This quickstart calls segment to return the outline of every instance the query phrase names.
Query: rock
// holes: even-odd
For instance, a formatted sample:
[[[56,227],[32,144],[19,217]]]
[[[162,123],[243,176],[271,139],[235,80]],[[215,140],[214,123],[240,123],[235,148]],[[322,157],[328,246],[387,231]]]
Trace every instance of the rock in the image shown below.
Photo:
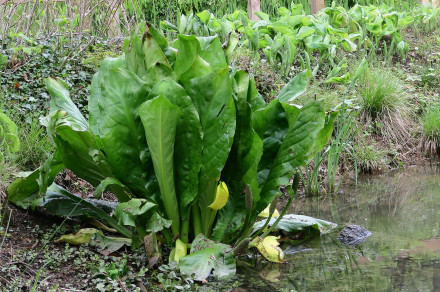
[[[372,232],[371,232],[363,227],[358,225],[346,225],[342,230],[337,239],[343,243],[349,245],[356,246],[360,244],[365,241],[368,237],[372,235]]]

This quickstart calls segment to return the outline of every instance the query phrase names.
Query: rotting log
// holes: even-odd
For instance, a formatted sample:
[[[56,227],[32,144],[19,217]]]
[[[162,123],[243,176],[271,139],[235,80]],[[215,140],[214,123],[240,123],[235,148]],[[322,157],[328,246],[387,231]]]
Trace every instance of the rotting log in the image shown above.
[[[311,12],[312,14],[316,14],[316,13],[324,8],[325,8],[325,4],[324,0],[311,0]]]

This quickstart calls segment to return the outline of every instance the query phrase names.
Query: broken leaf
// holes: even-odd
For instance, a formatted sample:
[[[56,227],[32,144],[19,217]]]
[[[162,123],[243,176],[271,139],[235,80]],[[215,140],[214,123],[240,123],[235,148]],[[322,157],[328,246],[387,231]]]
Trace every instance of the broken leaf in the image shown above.
[[[236,266],[233,249],[228,245],[215,242],[206,238],[200,233],[193,242],[192,245],[190,254],[180,259],[180,271],[189,275],[194,275],[195,280],[201,281],[207,278],[211,273],[213,271],[214,276],[221,279],[231,277],[235,274]]]
[[[73,234],[69,234],[61,236],[60,238],[55,241],[56,242],[63,242],[75,245],[80,245],[88,243],[90,243],[91,238],[94,234],[98,234],[103,235],[102,231],[99,230],[94,228],[84,228]]]

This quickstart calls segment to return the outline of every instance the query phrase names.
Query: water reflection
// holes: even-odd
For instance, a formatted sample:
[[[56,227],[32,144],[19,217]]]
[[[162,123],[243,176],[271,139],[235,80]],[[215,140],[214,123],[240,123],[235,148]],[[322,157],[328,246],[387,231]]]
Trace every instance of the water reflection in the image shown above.
[[[343,195],[323,198],[299,198],[289,213],[303,214],[334,222],[340,225],[336,231],[322,237],[294,246],[285,247],[289,263],[282,265],[259,262],[252,258],[251,263],[241,264],[239,268],[241,286],[248,291],[429,291],[440,291],[440,169],[436,167],[410,169],[404,172],[398,172],[375,177],[361,178],[357,187],[345,186]],[[373,234],[362,246],[355,248],[342,245],[336,238],[340,230],[346,224],[359,224],[370,230]]]

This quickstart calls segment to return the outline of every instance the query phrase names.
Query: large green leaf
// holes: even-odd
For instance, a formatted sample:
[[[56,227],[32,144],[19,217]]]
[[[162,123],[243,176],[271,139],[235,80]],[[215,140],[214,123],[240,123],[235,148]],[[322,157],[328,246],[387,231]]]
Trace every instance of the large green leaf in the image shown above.
[[[234,254],[232,248],[227,245],[215,242],[205,238],[203,235],[198,235],[192,244],[190,254],[184,257],[180,258],[179,266],[181,271],[182,272],[189,275],[194,275],[195,280],[201,281],[207,278],[211,273],[213,271],[214,276],[220,279],[230,278],[235,275],[236,269]]]
[[[145,177],[152,168],[149,160],[150,156],[145,138],[145,132],[143,128],[142,123],[137,111],[140,105],[147,100],[149,89],[145,83],[134,74],[122,69],[108,69],[97,82],[100,82],[100,92],[91,95],[91,102],[96,103],[97,107],[93,109],[98,111],[90,114],[90,123],[95,125],[95,132],[99,137],[99,146],[104,153],[115,177],[132,190],[136,195],[147,197],[145,186]]]
[[[105,73],[112,69],[120,68],[124,68],[126,60],[124,55],[119,56],[121,57],[115,58],[108,58],[102,61],[99,71],[94,75],[92,80],[89,101],[88,105],[89,113],[89,125],[92,131],[95,135],[99,136],[102,125],[100,125],[100,119],[96,118],[95,115],[99,116],[100,112],[100,107],[99,103],[101,98],[101,86]]]
[[[276,157],[278,150],[282,144],[287,132],[289,128],[289,124],[286,113],[281,103],[277,100],[273,100],[268,106],[254,112],[253,119],[253,125],[256,132],[263,141],[263,154],[258,167],[258,181],[261,188],[269,174],[271,168],[274,162],[274,157]]]
[[[183,74],[188,71],[188,70],[193,64],[197,58],[200,51],[200,44],[195,36],[190,36],[178,35],[178,52],[176,62],[174,66],[174,71],[179,77]]]
[[[171,103],[168,99],[163,96],[158,96],[144,103],[139,107],[138,112],[145,130],[145,134],[146,138],[153,162],[154,168],[161,192],[163,202],[168,218],[172,220],[172,229],[174,236],[180,232],[180,225],[179,208],[175,189],[174,176],[174,145],[177,125],[182,111],[176,106]]]
[[[279,190],[280,186],[289,184],[289,179],[293,174],[297,167],[304,166],[310,161],[311,150],[316,143],[321,143],[318,138],[323,139],[327,137],[318,137],[321,130],[325,124],[325,110],[320,102],[311,102],[302,108],[293,124],[289,129],[276,155],[262,189],[260,201],[258,203],[256,210],[260,212],[270,203],[275,195]]]
[[[163,64],[167,66],[170,66],[168,60],[165,55],[161,48],[157,42],[150,33],[149,31],[145,33],[145,37],[143,45],[143,50],[146,57],[144,59],[147,70],[153,66],[154,66],[159,63],[159,64]]]
[[[255,98],[253,88],[254,84],[250,82],[248,73],[244,71],[240,71],[235,74],[233,82],[234,84],[234,95],[236,110],[236,130],[234,138],[234,143],[225,168],[222,172],[222,180],[228,179],[229,188],[232,194],[241,192],[244,186],[250,184],[253,194],[258,196],[260,191],[257,179],[257,168],[261,157],[263,153],[263,144],[261,139],[252,128],[252,111],[250,101]]]
[[[228,67],[226,60],[225,54],[222,48],[222,44],[217,36],[212,37],[199,37],[196,39],[200,42],[201,50],[199,54],[205,61],[209,63],[212,70],[219,69],[223,69]]]
[[[218,69],[207,75],[189,80],[184,86],[192,100],[200,117],[203,133],[203,147],[202,166],[199,178],[199,205],[202,213],[202,223],[207,225],[210,220],[210,210],[208,207],[214,200],[216,182],[220,177],[220,173],[224,166],[228,157],[232,145],[236,127],[234,102],[232,96],[231,81],[229,75],[228,69]]]
[[[94,135],[90,130],[84,130],[70,117],[58,111],[52,113],[48,118],[47,128],[49,133],[53,138],[65,167],[70,169],[80,177],[86,180],[96,187],[108,177],[113,177],[112,171],[104,155],[100,150]],[[127,194],[123,191],[119,193],[117,189],[113,189],[119,200],[124,201],[128,199]]]

